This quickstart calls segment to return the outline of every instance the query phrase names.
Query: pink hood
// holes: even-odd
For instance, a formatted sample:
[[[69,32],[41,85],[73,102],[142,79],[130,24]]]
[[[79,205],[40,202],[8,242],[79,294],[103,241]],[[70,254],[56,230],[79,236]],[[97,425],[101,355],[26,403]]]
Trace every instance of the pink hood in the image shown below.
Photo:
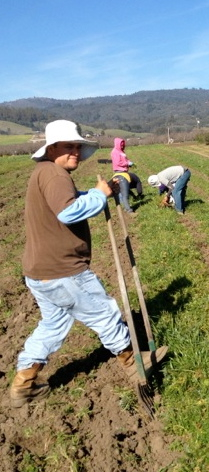
[[[128,172],[129,165],[131,162],[127,157],[124,151],[121,150],[121,143],[124,142],[125,144],[125,140],[120,138],[115,138],[114,141],[114,147],[112,151],[111,152],[112,166],[114,171]]]

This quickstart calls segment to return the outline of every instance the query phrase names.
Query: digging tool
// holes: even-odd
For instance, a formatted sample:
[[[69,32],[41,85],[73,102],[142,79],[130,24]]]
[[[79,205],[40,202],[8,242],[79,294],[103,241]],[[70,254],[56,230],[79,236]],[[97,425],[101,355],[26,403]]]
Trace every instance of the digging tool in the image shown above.
[[[115,262],[121,294],[125,312],[131,340],[134,356],[135,361],[139,378],[138,390],[137,391],[139,401],[140,401],[151,419],[154,416],[153,403],[151,395],[151,390],[149,386],[145,371],[142,357],[138,340],[135,329],[134,322],[129,302],[126,286],[118,251],[113,229],[110,212],[108,204],[107,204],[104,211],[107,224]],[[101,176],[98,174],[98,181],[101,180]]]
[[[150,351],[154,352],[156,349],[150,323],[146,305],[138,273],[136,266],[135,259],[132,248],[130,239],[128,233],[127,226],[124,218],[122,209],[120,204],[118,195],[114,195],[114,197],[118,213],[119,219],[124,235],[125,242],[132,269],[133,275],[138,297],[142,315],[145,328],[149,347]]]

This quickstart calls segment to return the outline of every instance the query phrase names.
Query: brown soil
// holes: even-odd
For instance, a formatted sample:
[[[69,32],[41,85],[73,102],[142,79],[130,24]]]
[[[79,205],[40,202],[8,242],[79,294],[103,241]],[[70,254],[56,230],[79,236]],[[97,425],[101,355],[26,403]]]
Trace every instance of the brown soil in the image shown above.
[[[52,356],[42,375],[48,378],[52,390],[49,397],[39,403],[27,404],[18,409],[11,409],[9,397],[9,389],[14,372],[17,356],[27,336],[36,325],[39,318],[39,310],[20,276],[15,277],[4,269],[1,274],[0,294],[2,313],[8,312],[8,317],[1,323],[0,354],[0,395],[1,399],[0,418],[1,472],[69,472],[73,471],[94,472],[157,472],[161,470],[168,470],[177,457],[177,452],[171,450],[172,437],[165,434],[158,415],[153,419],[148,420],[138,401],[129,407],[121,397],[120,391],[133,389],[119,367],[115,358],[101,346],[96,337],[84,327],[76,323],[61,350]],[[18,235],[16,243],[22,244],[24,238],[23,219],[23,212],[21,209],[15,222],[13,217],[1,218],[1,233],[4,240],[14,233]],[[107,270],[101,266],[96,268],[93,263],[92,268],[96,270],[100,278],[107,280]],[[111,278],[111,270],[108,279],[114,291],[115,276]],[[1,250],[0,259],[3,265],[7,255]],[[123,264],[124,271],[127,275],[130,271],[124,259]],[[7,205],[10,199],[9,194],[2,204]],[[111,251],[108,241],[104,250]]]
[[[115,360],[99,345],[89,355],[85,355],[81,347],[87,349],[89,342],[89,332],[84,329],[82,333],[76,331],[67,339],[65,353],[54,353],[44,373],[49,379],[52,390],[49,398],[36,404],[28,404],[19,409],[11,409],[9,398],[9,375],[15,364],[17,352],[24,340],[27,330],[27,324],[31,325],[31,318],[37,318],[37,309],[29,293],[25,289],[16,301],[12,296],[13,288],[7,279],[4,289],[4,295],[9,301],[13,314],[2,328],[1,345],[1,411],[0,415],[1,427],[1,452],[2,472],[30,471],[66,471],[81,470],[87,472],[131,472],[138,471],[156,472],[172,463],[176,455],[168,448],[173,439],[165,434],[159,419],[145,420],[143,411],[137,404],[129,410],[123,409],[117,389],[131,388]],[[64,437],[56,453],[58,457],[53,460],[45,458],[53,454],[53,444],[57,437]],[[27,453],[33,459],[34,469],[22,467]],[[72,445],[72,438],[78,437],[78,442]],[[71,468],[73,463],[77,465],[77,469]],[[73,397],[73,389],[78,390]],[[67,444],[67,454],[65,449]]]

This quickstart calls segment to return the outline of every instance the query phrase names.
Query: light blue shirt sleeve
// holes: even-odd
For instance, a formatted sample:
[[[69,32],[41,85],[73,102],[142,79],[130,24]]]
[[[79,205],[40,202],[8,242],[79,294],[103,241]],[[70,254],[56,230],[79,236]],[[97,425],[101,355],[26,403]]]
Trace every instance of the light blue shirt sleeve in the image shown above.
[[[57,217],[59,221],[65,224],[71,224],[76,223],[89,218],[93,217],[97,215],[105,208],[107,201],[107,197],[103,192],[98,189],[94,188],[95,189],[91,189],[87,192],[78,192],[78,198],[70,205],[58,214]]]

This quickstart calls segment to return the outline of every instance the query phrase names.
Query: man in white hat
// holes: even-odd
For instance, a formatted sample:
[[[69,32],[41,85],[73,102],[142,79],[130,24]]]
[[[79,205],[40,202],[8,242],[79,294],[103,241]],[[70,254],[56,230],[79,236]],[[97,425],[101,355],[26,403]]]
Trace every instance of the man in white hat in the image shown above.
[[[38,162],[29,180],[26,197],[25,213],[26,233],[26,244],[23,259],[23,271],[27,285],[34,296],[41,311],[41,319],[33,332],[26,341],[23,350],[18,354],[17,372],[12,384],[10,392],[12,407],[20,407],[31,400],[44,398],[50,390],[49,383],[41,384],[37,382],[38,373],[48,361],[50,354],[58,350],[62,345],[75,320],[79,320],[97,333],[103,345],[115,354],[131,380],[136,381],[137,374],[128,328],[121,318],[121,313],[115,300],[107,295],[96,275],[90,270],[91,248],[91,239],[87,219],[95,216],[105,208],[108,197],[112,196],[112,190],[104,178],[87,192],[79,192],[72,179],[71,172],[77,168],[80,161],[87,159],[97,148],[96,143],[85,140],[79,135],[76,123],[64,120],[57,120],[46,125],[46,143],[31,157]],[[147,371],[153,364],[150,351],[143,353],[144,366]],[[161,360],[167,351],[167,347],[162,347],[155,352],[155,363]]]
[[[162,186],[168,190],[167,194],[165,198],[165,202],[169,203],[171,195],[173,198],[176,211],[181,215],[183,215],[185,211],[185,200],[187,185],[188,181],[190,180],[191,174],[190,170],[180,165],[176,166],[172,166],[165,169],[155,175],[151,175],[148,179],[148,184],[154,187],[160,188]]]

